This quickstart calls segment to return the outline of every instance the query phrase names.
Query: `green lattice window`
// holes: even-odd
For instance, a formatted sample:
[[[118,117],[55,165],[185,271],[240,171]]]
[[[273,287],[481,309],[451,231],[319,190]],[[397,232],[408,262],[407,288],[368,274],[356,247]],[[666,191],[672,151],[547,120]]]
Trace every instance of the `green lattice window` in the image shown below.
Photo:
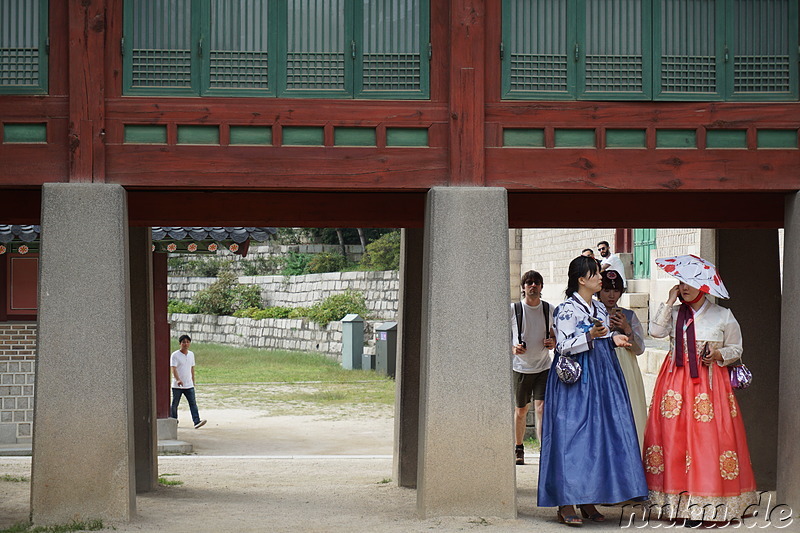
[[[796,100],[798,96],[798,4],[796,0],[503,0],[503,98],[555,99],[760,100]]]
[[[426,98],[428,94],[428,63],[429,21],[428,0],[126,0],[123,48],[125,93],[131,94],[243,95],[350,98]]]
[[[0,5],[0,93],[7,94],[11,93],[16,94],[46,93],[48,88],[48,69],[47,52],[48,4],[47,0],[1,0]]]

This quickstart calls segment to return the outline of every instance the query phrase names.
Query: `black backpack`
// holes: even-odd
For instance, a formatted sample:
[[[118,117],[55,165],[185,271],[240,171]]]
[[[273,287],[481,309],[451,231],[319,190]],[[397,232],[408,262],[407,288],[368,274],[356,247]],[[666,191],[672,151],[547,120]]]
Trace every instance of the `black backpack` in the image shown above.
[[[518,345],[523,343],[522,339],[523,309],[521,302],[514,302],[514,308],[518,329]],[[542,300],[545,323],[545,338],[550,338],[550,306],[548,302]]]

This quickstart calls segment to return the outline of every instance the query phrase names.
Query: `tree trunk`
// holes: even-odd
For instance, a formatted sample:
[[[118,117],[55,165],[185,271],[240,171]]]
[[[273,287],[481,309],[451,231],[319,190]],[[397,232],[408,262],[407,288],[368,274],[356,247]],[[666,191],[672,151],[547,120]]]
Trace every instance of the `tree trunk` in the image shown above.
[[[357,230],[360,241],[362,248],[362,252],[365,251],[366,245],[366,240],[363,228],[357,228]]]
[[[344,237],[341,228],[336,228],[336,233],[340,244],[341,250],[342,255],[346,258],[347,257]]]

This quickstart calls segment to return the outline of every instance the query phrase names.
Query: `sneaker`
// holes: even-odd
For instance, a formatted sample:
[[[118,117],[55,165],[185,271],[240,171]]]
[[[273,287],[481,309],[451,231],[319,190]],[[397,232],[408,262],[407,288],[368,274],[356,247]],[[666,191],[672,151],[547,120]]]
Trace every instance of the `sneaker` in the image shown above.
[[[522,447],[515,447],[516,466],[517,465],[524,465],[524,448]]]
[[[202,420],[193,426],[195,427],[193,428],[197,429],[203,426],[207,423],[207,420]]]

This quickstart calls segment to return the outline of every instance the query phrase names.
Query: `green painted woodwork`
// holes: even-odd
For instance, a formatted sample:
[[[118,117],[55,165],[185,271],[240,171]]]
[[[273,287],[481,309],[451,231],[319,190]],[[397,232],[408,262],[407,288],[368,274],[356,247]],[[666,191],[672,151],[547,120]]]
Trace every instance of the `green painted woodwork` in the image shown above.
[[[283,139],[282,144],[285,146],[322,146],[324,143],[324,127],[294,126],[284,126],[282,129]]]
[[[177,125],[177,144],[219,145],[219,126],[199,125]]]
[[[427,98],[429,93],[429,0],[124,0],[123,19],[123,84],[125,95],[260,96],[343,98]]]
[[[129,144],[167,144],[167,129],[166,125],[129,125],[124,125],[124,143]]]
[[[502,0],[501,97],[507,99],[678,100],[798,100],[798,0]]]
[[[642,129],[606,129],[606,148],[646,148],[646,130]]]
[[[576,147],[595,147],[596,145],[595,129],[555,129],[555,148]]]
[[[757,130],[757,146],[759,149],[764,148],[783,148],[794,149],[798,148],[798,130],[793,129],[789,130]]]
[[[386,128],[386,147],[428,147],[428,128],[391,128]]]
[[[375,128],[357,127],[336,127],[334,130],[334,145],[339,146],[376,146],[376,132]]]
[[[648,279],[650,276],[650,266],[651,260],[650,255],[650,251],[656,249],[656,239],[657,229],[640,229],[638,228],[633,230],[633,247],[634,279]]]
[[[3,123],[3,143],[47,143],[47,128],[45,123]]]
[[[656,130],[656,148],[697,148],[696,134],[696,130],[666,129]]]
[[[544,129],[526,129],[508,128],[503,130],[503,147],[545,147],[544,134]]]
[[[707,130],[706,135],[706,148],[747,148],[746,135],[746,130]]]
[[[229,126],[229,145],[272,145],[272,128],[269,126]]]
[[[48,58],[47,49],[48,27],[48,0],[20,0],[8,1],[0,1],[0,94],[46,94],[48,90]]]

